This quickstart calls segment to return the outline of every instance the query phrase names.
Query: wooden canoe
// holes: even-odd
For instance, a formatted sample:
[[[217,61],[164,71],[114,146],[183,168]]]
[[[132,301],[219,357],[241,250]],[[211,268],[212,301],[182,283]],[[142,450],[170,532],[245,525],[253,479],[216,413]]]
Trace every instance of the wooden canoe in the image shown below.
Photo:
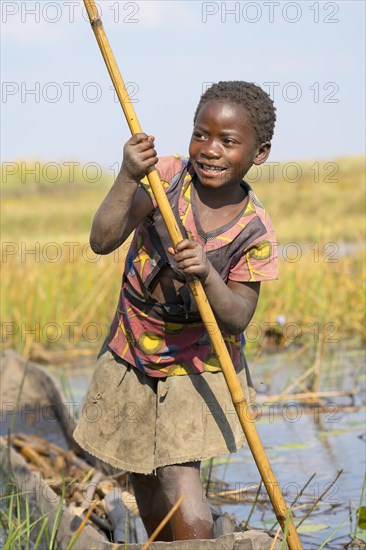
[[[72,438],[75,421],[58,382],[42,366],[24,359],[10,349],[2,355],[0,372],[2,405],[0,448],[3,488],[6,483],[14,483],[25,500],[27,497],[33,520],[44,515],[48,517],[48,525],[53,526],[61,496],[55,491],[51,465],[62,459],[84,472],[85,476],[99,481],[98,489],[107,480],[118,480],[120,487],[108,492],[102,504],[109,513],[116,504],[122,517],[119,522],[127,531],[126,543],[117,544],[110,541],[101,527],[109,521],[110,533],[114,531],[113,513],[105,519],[95,517],[84,526],[72,548],[76,550],[94,549],[99,550],[141,550],[146,536],[141,520],[134,509],[133,494],[129,501],[121,499],[119,495],[127,494],[124,473],[109,467],[84,453]],[[273,540],[266,532],[258,531],[232,532],[236,523],[227,515],[219,515],[214,512],[216,539],[206,540],[177,541],[171,543],[155,542],[150,545],[152,550],[269,550]],[[80,509],[64,504],[57,534],[57,547],[66,550],[83,519]],[[46,464],[47,452],[41,449],[48,446],[53,459]],[[273,549],[278,550],[282,545],[277,541]],[[36,528],[30,535],[35,538],[37,534]],[[11,425],[12,433],[7,433]],[[41,440],[43,434],[47,439]]]

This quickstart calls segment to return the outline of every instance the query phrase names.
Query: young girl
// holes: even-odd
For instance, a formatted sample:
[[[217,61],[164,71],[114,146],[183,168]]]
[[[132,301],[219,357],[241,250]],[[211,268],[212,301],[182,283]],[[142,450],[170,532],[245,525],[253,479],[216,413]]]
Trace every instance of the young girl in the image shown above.
[[[149,536],[181,495],[186,495],[183,503],[160,535],[159,540],[205,539],[213,536],[212,517],[200,483],[200,461],[235,451],[244,444],[243,433],[206,329],[202,323],[186,280],[187,275],[199,278],[213,310],[240,381],[248,399],[248,373],[243,352],[244,340],[242,334],[254,314],[262,280],[277,279],[276,239],[269,217],[250,187],[243,179],[252,165],[260,165],[268,158],[275,121],[275,109],[269,96],[256,85],[244,82],[218,82],[203,94],[197,107],[187,161],[175,156],[158,159],[154,146],[154,137],[143,133],[134,135],[125,145],[121,172],[95,215],[90,238],[91,246],[96,253],[107,254],[119,247],[135,231],[127,256],[117,310],[108,337],[102,348],[75,435],[76,441],[86,450],[109,464],[129,471],[139,509]],[[151,191],[142,180],[148,169],[156,165],[184,238],[174,250]]]

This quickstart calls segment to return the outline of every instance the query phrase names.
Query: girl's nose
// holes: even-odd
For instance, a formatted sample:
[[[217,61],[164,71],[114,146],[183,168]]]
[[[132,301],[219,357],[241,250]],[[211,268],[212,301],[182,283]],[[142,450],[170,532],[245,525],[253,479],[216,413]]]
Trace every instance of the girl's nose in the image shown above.
[[[204,142],[203,141],[201,148],[201,154],[207,157],[208,158],[219,158],[220,156],[220,151],[217,143],[213,140],[209,140]]]

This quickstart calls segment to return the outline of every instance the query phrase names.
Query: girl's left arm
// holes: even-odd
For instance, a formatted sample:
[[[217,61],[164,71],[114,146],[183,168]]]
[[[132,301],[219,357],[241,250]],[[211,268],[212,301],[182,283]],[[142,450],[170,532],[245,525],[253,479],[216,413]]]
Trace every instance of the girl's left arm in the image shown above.
[[[196,276],[200,279],[209,302],[213,310],[219,325],[221,329],[227,332],[237,334],[241,333],[246,329],[254,314],[258,300],[260,291],[260,282],[242,282],[230,281],[226,284],[207,258],[201,246],[197,243],[191,240],[186,239],[177,244],[175,251],[171,247],[167,250],[173,255],[178,266],[184,273]]]
[[[214,312],[219,325],[221,329],[229,333],[238,334],[243,332],[249,324],[255,312],[260,292],[260,282],[238,282],[229,280],[227,284],[223,281],[215,269],[211,266],[212,268],[207,278],[202,284],[209,302]]]

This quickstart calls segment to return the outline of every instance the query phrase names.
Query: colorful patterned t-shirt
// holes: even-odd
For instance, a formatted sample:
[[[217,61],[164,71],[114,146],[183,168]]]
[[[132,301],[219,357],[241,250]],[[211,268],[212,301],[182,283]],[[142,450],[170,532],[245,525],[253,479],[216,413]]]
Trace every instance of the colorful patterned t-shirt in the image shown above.
[[[215,372],[221,370],[211,344],[207,331],[193,307],[190,315],[184,314],[181,308],[168,304],[158,304],[152,298],[148,283],[152,275],[159,267],[160,257],[152,241],[151,234],[151,218],[146,218],[136,229],[127,255],[118,306],[111,328],[109,338],[109,347],[124,360],[152,377],[161,377],[199,373],[207,371]],[[255,221],[263,228],[259,237],[255,238],[243,249],[237,262],[230,268],[226,279],[238,282],[251,282],[278,279],[276,238],[270,218],[252,191],[250,189],[247,203],[242,212],[233,220],[218,230],[205,233],[200,224],[195,206],[193,187],[194,183],[194,171],[190,167],[180,185],[178,207],[179,217],[188,235],[201,245],[206,253],[222,248],[239,236],[249,223]],[[156,166],[168,196],[170,187],[188,163],[177,156],[161,158]],[[242,335],[221,332],[235,368],[240,369],[240,353],[243,342]],[[155,210],[156,204],[149,187],[142,184],[150,196]]]

